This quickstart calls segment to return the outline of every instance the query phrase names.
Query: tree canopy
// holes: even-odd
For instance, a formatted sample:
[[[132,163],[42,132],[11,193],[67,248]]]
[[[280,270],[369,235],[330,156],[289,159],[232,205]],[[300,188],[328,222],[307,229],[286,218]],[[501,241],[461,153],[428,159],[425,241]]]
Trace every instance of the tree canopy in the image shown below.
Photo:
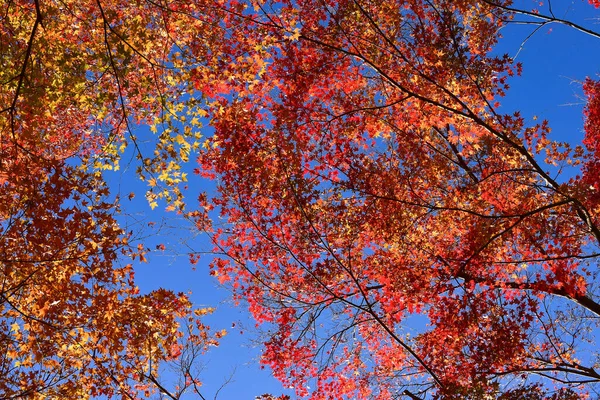
[[[177,12],[151,3],[84,1],[3,1],[0,22],[0,83],[0,253],[0,398],[83,398],[99,395],[127,398],[143,396],[155,387],[158,363],[181,358],[184,332],[186,345],[200,351],[216,341],[195,316],[187,296],[162,289],[142,296],[135,284],[132,259],[142,261],[147,250],[141,243],[130,245],[130,235],[117,222],[119,203],[110,193],[101,171],[118,168],[118,158],[127,142],[137,144],[132,126],[161,119],[167,104],[180,95],[179,88],[184,71],[175,67],[177,60],[170,32],[177,29],[180,45],[186,27],[195,32],[199,28],[187,17],[177,19]],[[183,178],[176,168],[162,168],[162,155],[172,151],[171,136],[163,132],[156,145],[156,155],[142,163],[144,174],[163,169],[164,190],[158,194],[177,204],[177,191],[168,189]],[[169,158],[174,165],[186,154],[182,149],[180,155]],[[193,385],[195,376],[186,376],[187,383],[179,389]],[[196,310],[198,316],[210,310]]]
[[[168,394],[156,376],[157,363],[180,358],[184,343],[203,349],[216,342],[185,295],[162,290],[139,296],[129,259],[144,260],[145,246],[131,246],[128,234],[118,225],[119,199],[112,198],[103,171],[118,169],[121,155],[129,145],[135,153],[139,177],[149,183],[145,196],[153,209],[161,204],[191,220],[211,237],[216,254],[210,272],[246,303],[257,322],[269,328],[261,361],[287,386],[292,386],[300,397],[316,399],[578,399],[598,392],[598,355],[593,352],[600,309],[597,282],[600,241],[600,84],[595,77],[583,77],[585,136],[581,144],[555,141],[547,121],[528,121],[518,112],[507,114],[499,107],[512,79],[519,79],[522,65],[494,51],[504,26],[513,23],[531,24],[532,30],[558,23],[600,40],[600,33],[554,14],[551,2],[535,6],[503,0],[318,0],[64,1],[18,0],[4,3],[1,22],[0,163],[1,286],[0,291],[0,394],[4,397],[146,396],[153,389]],[[205,178],[215,181],[216,191],[201,194],[197,202],[184,198],[185,187]],[[185,384],[169,395],[176,398],[187,388],[198,390],[199,382],[184,368]],[[185,165],[194,154],[197,175],[189,177]],[[572,4],[594,14],[599,2]],[[153,137],[138,129],[147,124]]]

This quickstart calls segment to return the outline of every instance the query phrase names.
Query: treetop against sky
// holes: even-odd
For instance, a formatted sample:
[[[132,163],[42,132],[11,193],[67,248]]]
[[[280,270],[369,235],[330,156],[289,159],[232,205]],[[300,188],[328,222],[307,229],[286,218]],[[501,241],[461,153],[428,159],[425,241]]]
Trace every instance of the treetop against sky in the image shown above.
[[[217,345],[225,332],[207,327],[208,302],[146,280],[151,289],[139,288],[134,275],[150,257],[175,240],[139,217],[131,207],[140,197],[148,202],[150,220],[182,221],[203,236],[211,275],[231,290],[234,301],[245,304],[263,335],[260,363],[300,399],[575,399],[598,396],[597,322],[600,311],[597,280],[600,239],[599,116],[597,1],[567,3],[492,0],[304,1],[225,1],[17,0],[3,3],[0,21],[0,281],[0,398],[146,398],[206,398],[197,366],[207,348]],[[569,104],[575,96],[552,83],[560,72],[570,77],[582,105],[548,116],[550,94]],[[565,57],[539,64],[540,50],[569,49],[571,43],[590,45],[578,66]],[[144,185],[128,181],[118,187],[113,172],[131,169]],[[198,251],[183,245],[172,249],[197,264]],[[162,375],[165,365],[175,366],[175,374]],[[531,94],[524,91],[528,82],[538,82]]]

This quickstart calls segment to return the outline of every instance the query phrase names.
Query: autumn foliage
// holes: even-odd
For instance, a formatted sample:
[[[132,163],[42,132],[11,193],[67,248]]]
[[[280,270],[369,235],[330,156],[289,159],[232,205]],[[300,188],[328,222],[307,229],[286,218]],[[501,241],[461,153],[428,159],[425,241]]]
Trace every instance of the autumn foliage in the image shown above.
[[[586,149],[552,141],[547,122],[527,122],[519,113],[505,114],[499,108],[510,79],[519,75],[521,66],[493,51],[501,28],[518,15],[540,25],[560,21],[539,11],[514,9],[509,1],[306,1],[257,2],[233,11],[222,23],[231,34],[213,48],[221,54],[217,64],[206,63],[201,69],[221,68],[223,79],[215,80],[204,71],[194,76],[195,87],[213,101],[209,114],[214,132],[199,159],[201,173],[219,177],[219,190],[207,207],[216,207],[229,226],[215,231],[215,246],[230,257],[213,262],[213,274],[232,285],[240,299],[246,299],[256,320],[270,328],[262,360],[286,386],[294,387],[298,395],[318,399],[342,398],[555,399],[581,398],[600,377],[594,366],[597,360],[584,350],[600,311],[595,292],[596,257],[600,238],[598,223],[597,84],[590,79],[583,85],[589,100],[586,110]],[[583,166],[582,177],[563,179],[548,171]]]
[[[148,183],[147,199],[153,209],[160,204],[196,222],[197,228],[210,234],[218,254],[210,273],[233,288],[238,300],[245,300],[258,323],[267,328],[262,363],[299,396],[315,399],[582,399],[600,379],[596,356],[589,352],[599,311],[596,276],[600,238],[599,158],[600,87],[593,77],[585,80],[585,148],[553,141],[547,121],[529,122],[518,113],[504,114],[499,107],[511,79],[518,79],[522,67],[509,57],[492,52],[502,29],[519,15],[531,25],[562,24],[599,38],[600,34],[538,10],[517,8],[508,0],[270,1],[204,0],[164,1],[18,1],[5,3],[1,20],[0,165],[0,269],[0,397],[79,398],[94,395],[141,397],[153,390],[169,393],[156,376],[158,363],[180,358],[187,345],[203,349],[215,341],[193,315],[187,297],[165,290],[139,295],[130,261],[145,259],[145,246],[134,247],[119,224],[119,199],[111,196],[102,171],[118,169],[123,150],[132,149],[140,177]],[[195,151],[197,175],[215,180],[217,191],[202,194],[191,212],[182,195],[188,178],[183,166]],[[175,398],[188,388],[197,390],[199,383],[183,368],[185,386],[170,394]],[[571,169],[573,178],[556,177],[560,169]],[[593,12],[597,2],[579,4]],[[147,124],[151,133],[135,128]]]
[[[185,346],[194,344],[199,352],[216,341],[192,313],[192,306],[186,295],[160,290],[141,295],[134,281],[133,260],[142,260],[147,251],[141,243],[130,245],[130,235],[118,225],[118,199],[112,198],[101,171],[118,168],[119,147],[134,139],[127,125],[145,121],[152,123],[170,103],[164,99],[174,97],[179,72],[163,68],[166,62],[176,62],[168,32],[183,21],[171,20],[161,7],[124,2],[74,1],[12,1],[3,3],[0,32],[0,233],[0,398],[82,398],[102,395],[123,398],[144,396],[157,389],[157,369],[160,362],[177,360]],[[178,196],[167,184],[181,178],[177,171],[162,168],[161,154],[169,150],[170,135],[163,135],[164,142],[157,142],[155,157],[143,163],[147,175],[158,169],[165,170],[163,196],[175,202]],[[196,376],[184,376],[190,386]]]

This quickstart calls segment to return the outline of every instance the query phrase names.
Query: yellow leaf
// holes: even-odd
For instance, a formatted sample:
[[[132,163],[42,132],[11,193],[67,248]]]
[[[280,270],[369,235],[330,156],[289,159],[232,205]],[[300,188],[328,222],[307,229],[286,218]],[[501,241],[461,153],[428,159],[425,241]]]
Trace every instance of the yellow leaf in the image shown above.
[[[182,145],[186,143],[186,142],[184,138],[182,135],[177,135],[175,138],[175,142],[178,144]]]

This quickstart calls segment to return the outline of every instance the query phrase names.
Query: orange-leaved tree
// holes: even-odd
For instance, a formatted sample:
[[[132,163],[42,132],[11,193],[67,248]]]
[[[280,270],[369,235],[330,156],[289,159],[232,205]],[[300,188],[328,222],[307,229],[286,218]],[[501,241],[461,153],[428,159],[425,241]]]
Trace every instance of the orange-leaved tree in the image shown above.
[[[182,67],[190,44],[213,40],[198,1],[163,3],[95,0],[86,1],[20,0],[2,2],[0,22],[0,249],[0,398],[87,398],[91,396],[146,397],[155,389],[175,399],[188,388],[199,392],[199,383],[188,364],[208,346],[217,342],[198,318],[210,310],[194,310],[186,295],[163,289],[140,295],[133,279],[132,259],[144,260],[145,246],[129,243],[130,236],[118,224],[119,200],[111,196],[101,170],[118,168],[119,155],[133,142],[140,165],[139,173],[152,184],[147,196],[153,206],[157,198],[164,198],[174,210],[183,208],[179,185],[186,177],[178,169],[195,144],[197,131],[188,128],[199,124],[198,118],[188,117],[197,108],[198,100],[182,98],[188,69]],[[162,128],[148,157],[143,153],[131,127],[142,122]],[[179,388],[163,387],[157,373],[160,362],[176,361],[184,378]],[[188,116],[187,130],[179,130],[179,120]]]
[[[505,114],[498,109],[509,78],[520,73],[520,66],[507,57],[492,54],[502,28],[518,15],[534,26],[561,23],[599,38],[598,33],[548,13],[516,8],[507,0],[341,0],[251,0],[225,2],[226,17],[218,22],[228,34],[211,46],[215,57],[206,58],[191,77],[195,88],[209,98],[211,124],[215,129],[199,159],[201,173],[219,177],[218,193],[202,203],[204,211],[214,206],[227,225],[214,231],[216,248],[228,255],[213,262],[213,274],[232,285],[240,299],[246,299],[256,319],[270,329],[262,359],[281,381],[313,399],[351,398],[570,399],[584,397],[600,379],[596,356],[589,351],[600,312],[596,281],[600,242],[598,161],[599,85],[590,79],[583,86],[588,97],[585,148],[551,140],[547,122],[528,124],[519,113]],[[547,171],[571,168],[583,177],[559,178]],[[196,216],[203,228],[207,216]]]

